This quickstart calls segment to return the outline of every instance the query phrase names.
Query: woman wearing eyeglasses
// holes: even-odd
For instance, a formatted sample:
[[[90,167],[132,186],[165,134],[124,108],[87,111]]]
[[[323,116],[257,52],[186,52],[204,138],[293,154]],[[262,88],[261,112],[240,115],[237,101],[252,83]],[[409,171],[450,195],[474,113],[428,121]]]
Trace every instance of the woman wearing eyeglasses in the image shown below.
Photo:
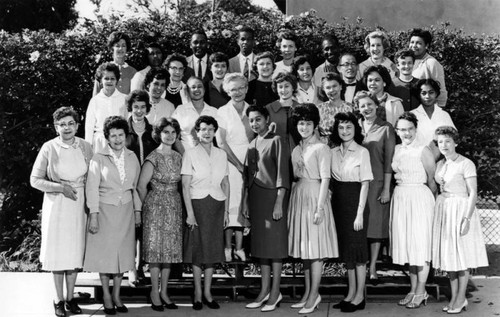
[[[180,54],[175,53],[168,56],[162,66],[165,67],[169,73],[170,77],[170,81],[166,89],[165,99],[169,101],[174,104],[175,108],[182,104],[186,104],[190,101],[186,85],[182,81],[183,76],[185,71],[187,67],[187,62],[186,57]]]

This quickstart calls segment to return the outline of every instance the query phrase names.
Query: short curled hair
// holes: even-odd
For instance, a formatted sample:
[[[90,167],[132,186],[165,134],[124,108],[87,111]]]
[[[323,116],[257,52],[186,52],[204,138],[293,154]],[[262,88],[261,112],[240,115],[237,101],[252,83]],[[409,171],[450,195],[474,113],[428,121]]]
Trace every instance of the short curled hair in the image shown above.
[[[378,30],[371,32],[365,37],[364,44],[364,48],[368,55],[370,55],[370,39],[374,39],[377,38],[381,39],[383,48],[386,50],[390,48],[390,43],[388,35],[385,32]]]
[[[401,58],[403,59],[407,57],[411,57],[414,62],[415,60],[415,55],[413,51],[408,49],[402,49],[398,51],[397,51],[394,58],[394,62],[397,64],[399,59]]]
[[[414,36],[422,38],[424,42],[426,45],[430,45],[432,42],[432,34],[427,30],[423,30],[419,28],[416,28],[412,30],[409,36],[409,41]]]
[[[272,84],[272,89],[277,95],[277,86],[279,83],[288,82],[292,85],[293,93],[295,94],[297,90],[298,86],[297,78],[292,74],[287,72],[281,72],[273,79]]]
[[[212,125],[214,128],[215,132],[217,131],[219,126],[218,125],[217,121],[214,117],[205,115],[203,115],[199,117],[195,122],[194,130],[199,133],[201,124],[204,123],[207,125]]]
[[[321,84],[319,92],[320,97],[326,100],[328,100],[328,98],[323,88],[325,82],[330,81],[337,81],[341,87],[344,86],[344,82],[340,74],[336,73],[327,73],[321,80]]]
[[[105,72],[108,71],[113,72],[116,78],[117,82],[120,80],[120,72],[119,68],[116,64],[109,62],[108,62],[101,64],[97,69],[95,75],[95,80],[99,82],[100,83]]]
[[[288,40],[293,41],[296,47],[298,47],[298,39],[294,32],[293,31],[289,29],[285,29],[279,33],[277,43],[278,47],[278,49],[281,44],[282,40]]]
[[[74,107],[68,107],[64,106],[59,108],[53,113],[53,120],[55,125],[57,122],[65,117],[70,116],[74,119],[74,121],[78,123],[79,121],[79,116],[77,112],[72,108]]]
[[[355,131],[354,136],[354,140],[357,144],[361,144],[364,138],[361,127],[358,122],[358,120],[355,114],[351,112],[340,112],[334,115],[334,124],[330,131],[331,133],[329,137],[332,144],[339,146],[343,142],[338,131],[340,123],[351,122],[354,126]]]
[[[418,120],[415,115],[411,112],[407,111],[405,112],[399,116],[399,117],[396,121],[394,127],[397,131],[398,130],[397,125],[398,127],[398,122],[401,120],[405,120],[410,122],[413,123],[415,128],[419,127],[418,126]]]
[[[227,55],[225,53],[221,52],[213,52],[209,57],[209,62],[211,66],[213,63],[217,63],[224,62],[226,65],[226,67],[229,67],[229,59]]]
[[[151,106],[149,95],[146,91],[142,90],[132,90],[134,91],[130,92],[126,99],[127,109],[128,112],[132,112],[134,102],[145,102],[146,108],[147,113],[149,113],[151,109],[152,105]]]
[[[445,136],[452,138],[455,143],[459,143],[458,142],[459,135],[457,129],[451,126],[440,126],[435,130],[435,134],[436,138],[440,135]]]
[[[110,116],[105,119],[103,127],[104,137],[108,140],[110,134],[110,130],[113,129],[117,129],[117,130],[121,129],[125,132],[125,136],[129,134],[129,127],[128,123],[126,119],[120,116]]]
[[[114,45],[120,41],[121,39],[125,40],[127,51],[130,51],[131,49],[131,42],[130,38],[126,33],[120,32],[112,32],[109,36],[107,40],[107,45],[110,50],[112,50]]]
[[[147,73],[145,77],[144,83],[144,87],[148,88],[148,86],[152,83],[154,79],[161,80],[165,80],[166,84],[168,84],[170,80],[170,75],[166,69],[162,68],[157,69],[151,68]]]
[[[177,53],[173,53],[168,56],[167,57],[163,63],[163,67],[168,69],[170,67],[170,63],[176,61],[180,62],[183,66],[185,70],[188,66],[188,64],[185,56],[181,54]]]
[[[357,109],[359,109],[359,101],[364,98],[370,98],[376,105],[378,108],[380,105],[380,103],[378,99],[374,93],[367,91],[358,91],[355,95],[353,99],[353,103],[354,103]]]
[[[267,119],[268,117],[269,119],[269,111],[265,107],[254,105],[250,105],[246,110],[245,114],[246,114],[247,118],[251,112],[258,112]]]
[[[431,86],[436,93],[437,98],[440,94],[440,83],[435,80],[431,78],[426,78],[428,79],[421,79],[417,81],[413,87],[413,91],[415,96],[420,100],[420,96],[421,88],[423,85],[427,85]]]
[[[320,120],[320,116],[318,108],[314,104],[310,103],[303,103],[305,104],[300,104],[293,109],[292,112],[292,117],[293,125],[296,127],[300,120],[307,121],[312,121],[315,128],[319,125]]]
[[[227,93],[229,93],[229,84],[232,82],[236,81],[240,81],[244,82],[245,86],[248,86],[248,81],[246,77],[240,73],[227,73],[224,78],[222,86],[223,90]]]
[[[257,71],[257,65],[258,61],[265,58],[269,58],[271,60],[273,69],[275,68],[274,62],[275,58],[273,54],[269,51],[265,51],[255,55],[253,65],[255,71]]]
[[[386,67],[382,65],[372,65],[365,70],[363,76],[363,82],[366,87],[367,85],[367,80],[369,75],[374,72],[378,73],[381,77],[383,81],[386,85],[385,89],[387,89],[392,83],[391,75],[390,74]]]
[[[312,67],[313,63],[312,65],[311,57],[310,56],[306,54],[307,55],[302,55],[295,58],[292,64],[291,72],[297,79],[299,78],[298,74],[298,70],[300,66],[308,62],[311,67],[312,72],[314,73],[314,69]]]
[[[165,127],[170,126],[175,130],[177,139],[181,136],[180,135],[181,130],[179,122],[174,118],[168,118],[162,117],[155,122],[153,126],[152,137],[155,142],[159,144],[161,143],[161,134]]]

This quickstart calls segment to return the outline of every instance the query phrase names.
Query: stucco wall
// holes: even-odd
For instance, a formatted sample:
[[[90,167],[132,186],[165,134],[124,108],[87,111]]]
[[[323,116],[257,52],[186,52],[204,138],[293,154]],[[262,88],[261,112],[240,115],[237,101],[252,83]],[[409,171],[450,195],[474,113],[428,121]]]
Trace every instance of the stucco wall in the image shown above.
[[[340,22],[342,17],[347,17],[353,21],[358,17],[362,17],[366,26],[372,26],[379,25],[388,30],[403,30],[415,27],[423,27],[431,25],[436,25],[441,22],[450,21],[452,28],[462,28],[468,33],[475,33],[500,34],[500,0],[287,0],[287,14],[295,15],[313,8],[317,10],[317,14],[331,22]]]

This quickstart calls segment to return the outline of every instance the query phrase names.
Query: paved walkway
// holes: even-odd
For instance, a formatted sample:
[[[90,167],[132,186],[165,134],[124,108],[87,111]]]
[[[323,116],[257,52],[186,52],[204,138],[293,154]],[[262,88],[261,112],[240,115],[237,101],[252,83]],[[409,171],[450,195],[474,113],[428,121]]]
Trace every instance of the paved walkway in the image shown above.
[[[51,273],[0,273],[0,317],[36,316],[37,317],[54,316],[52,304],[54,293]],[[129,314],[116,314],[123,317],[147,316],[201,316],[205,317],[218,316],[298,316],[297,311],[290,308],[291,298],[286,295],[280,308],[271,313],[262,313],[258,310],[248,310],[244,308],[246,301],[242,296],[236,303],[225,297],[216,297],[221,305],[221,310],[211,310],[205,307],[200,311],[193,311],[189,303],[190,299],[186,296],[172,297],[180,306],[178,311],[153,312],[149,305],[143,302],[136,302],[142,298],[136,296],[122,298],[129,309]],[[395,305],[400,295],[370,296],[365,310],[356,312],[352,316],[379,316],[383,317],[400,316],[446,316],[440,311],[446,302],[445,296],[441,296],[441,302],[431,297],[427,306],[415,310],[411,310]],[[500,316],[500,277],[474,277],[474,282],[478,289],[469,300],[469,310],[461,315],[478,317],[487,316]],[[309,316],[340,316],[345,314],[331,308],[332,304],[340,300],[341,296],[324,294],[319,309]],[[84,313],[78,316],[104,316],[102,304],[81,304]],[[89,288],[82,290],[89,292]]]

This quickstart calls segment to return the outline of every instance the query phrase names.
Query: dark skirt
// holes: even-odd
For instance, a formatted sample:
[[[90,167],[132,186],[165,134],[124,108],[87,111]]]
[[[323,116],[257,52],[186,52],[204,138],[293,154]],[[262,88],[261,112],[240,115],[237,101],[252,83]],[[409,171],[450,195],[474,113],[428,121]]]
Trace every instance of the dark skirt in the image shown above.
[[[359,231],[355,231],[353,227],[357,212],[359,201],[359,197],[361,186],[361,182],[341,182],[331,179],[332,199],[332,208],[337,230],[340,253],[340,260],[345,263],[366,263],[368,260],[367,231],[369,215],[369,207],[366,205],[363,217],[363,229]]]
[[[186,227],[184,237],[184,263],[205,264],[219,263],[224,261],[223,238],[224,215],[225,201],[219,201],[209,196],[202,199],[192,199],[192,204],[195,218],[198,226],[192,229]]]
[[[286,193],[282,203],[283,217],[277,221],[273,219],[273,214],[274,206],[278,193],[278,189],[271,189],[260,187],[254,183],[249,189],[249,207],[251,227],[251,256],[259,258],[270,259],[280,259],[288,257],[288,240],[287,223],[288,195]]]
[[[383,181],[374,180],[370,182],[367,200],[367,205],[370,211],[369,214],[369,226],[367,226],[367,237],[371,239],[385,239],[389,238],[389,229],[390,207],[390,203],[382,204],[378,199],[382,191],[384,185]]]

